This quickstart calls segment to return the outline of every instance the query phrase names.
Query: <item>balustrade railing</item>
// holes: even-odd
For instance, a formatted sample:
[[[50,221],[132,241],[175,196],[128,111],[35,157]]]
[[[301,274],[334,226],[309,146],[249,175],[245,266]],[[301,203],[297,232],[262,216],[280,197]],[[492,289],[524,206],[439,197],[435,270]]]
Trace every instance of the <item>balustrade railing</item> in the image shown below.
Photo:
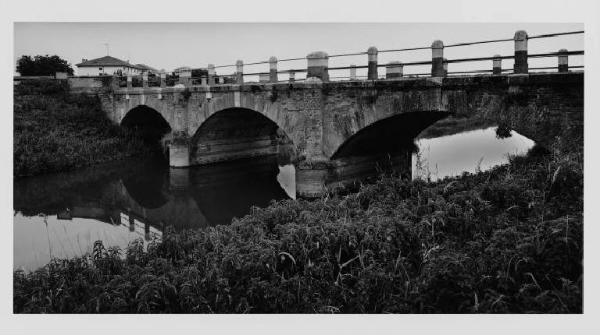
[[[436,40],[429,46],[380,50],[371,46],[367,51],[328,55],[324,52],[314,52],[304,57],[279,59],[272,57],[268,60],[244,64],[242,60],[238,60],[235,64],[208,66],[216,77],[216,69],[222,69],[235,67],[235,72],[231,76],[237,84],[244,84],[244,78],[253,77],[258,77],[258,82],[266,82],[279,83],[288,81],[292,82],[317,78],[323,81],[342,80],[370,80],[397,79],[403,77],[421,77],[426,76],[441,77],[470,74],[526,74],[531,71],[552,70],[559,72],[565,72],[577,69],[583,69],[583,65],[569,66],[568,60],[570,56],[580,56],[584,55],[584,50],[569,51],[562,49],[557,52],[551,52],[536,54],[528,54],[528,40],[550,38],[568,35],[583,34],[585,31],[573,31],[530,36],[523,30],[516,32],[512,38],[496,39],[457,43],[446,45],[440,40]],[[446,59],[443,54],[445,49],[504,42],[514,42],[514,54],[501,56],[481,57]],[[378,54],[383,53],[398,53],[418,50],[432,50],[432,56],[429,60],[405,62],[394,61],[383,64],[378,63]],[[334,58],[349,57],[352,56],[367,56],[367,63],[363,65],[337,66],[329,67],[329,59]],[[468,62],[491,62],[492,67],[485,69],[448,71],[452,64]],[[557,58],[557,67],[544,66],[529,67],[528,61],[533,58]],[[307,68],[278,70],[277,66],[283,62],[307,60]],[[404,67],[426,66],[431,65],[431,72],[404,74]],[[269,71],[260,71],[244,72],[244,67],[267,66]],[[514,63],[513,69],[502,69],[502,60],[512,59]],[[349,70],[348,76],[329,76],[329,71],[341,71]],[[367,69],[367,76],[361,76],[356,75],[356,70]],[[385,68],[385,77],[379,75],[378,68]],[[279,74],[288,75],[289,80],[280,80]],[[306,73],[306,78],[296,78],[297,73]]]
[[[516,32],[512,38],[486,40],[445,45],[442,41],[436,40],[429,46],[379,50],[375,47],[370,47],[367,51],[328,55],[324,51],[313,52],[304,57],[278,59],[272,56],[269,60],[248,63],[238,60],[235,64],[217,65],[209,64],[206,69],[187,69],[174,74],[167,73],[118,76],[113,77],[117,87],[163,87],[200,85],[243,84],[249,77],[258,78],[258,83],[275,83],[319,80],[324,82],[342,80],[393,80],[405,77],[438,77],[487,74],[495,75],[510,74],[524,74],[541,71],[550,72],[565,72],[584,69],[583,65],[569,65],[569,58],[585,55],[583,50],[570,51],[563,49],[553,52],[528,54],[528,41],[570,35],[583,34],[585,31],[573,31],[529,36],[525,31],[521,30]],[[496,55],[488,57],[477,57],[448,59],[444,57],[444,49],[455,48],[485,44],[514,42],[514,53],[510,55]],[[427,60],[404,62],[398,60],[385,63],[378,63],[379,53],[399,53],[431,49],[431,58]],[[362,65],[336,66],[330,67],[329,60],[345,57],[356,57],[367,56],[367,62]],[[465,63],[481,63],[491,61],[491,67],[487,68],[462,70],[457,68],[452,69],[454,64]],[[557,66],[545,66],[529,67],[529,60],[541,58],[557,58]],[[279,64],[306,60],[306,67],[302,68],[278,69]],[[405,73],[404,68],[431,66],[431,71],[425,72]],[[234,72],[224,75],[217,74],[217,70],[234,67]],[[502,60],[513,60],[514,64],[512,68],[502,68]],[[263,66],[259,71],[244,72],[244,68]],[[192,73],[199,70],[207,75],[192,77]],[[357,75],[357,70],[366,71],[366,75]],[[380,74],[379,68],[385,68],[385,74]],[[337,75],[342,71],[347,71],[348,75]],[[304,78],[298,78],[296,74],[305,74]],[[330,76],[329,71],[335,71],[336,75]],[[287,80],[280,78],[287,76]]]

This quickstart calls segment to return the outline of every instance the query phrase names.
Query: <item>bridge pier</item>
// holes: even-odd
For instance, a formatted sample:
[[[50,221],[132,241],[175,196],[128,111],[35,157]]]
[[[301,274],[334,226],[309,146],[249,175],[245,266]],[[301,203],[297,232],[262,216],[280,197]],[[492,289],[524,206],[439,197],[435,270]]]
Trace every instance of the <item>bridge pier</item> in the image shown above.
[[[318,197],[330,191],[339,191],[358,186],[368,178],[375,177],[382,172],[398,172],[404,178],[411,178],[412,153],[407,151],[390,155],[386,154],[382,154],[367,156],[361,156],[347,157],[333,160],[325,159],[299,162],[296,166],[296,193],[297,197],[310,198]]]
[[[186,140],[186,143],[173,142],[169,144],[169,166],[176,168],[190,167],[190,147]]]

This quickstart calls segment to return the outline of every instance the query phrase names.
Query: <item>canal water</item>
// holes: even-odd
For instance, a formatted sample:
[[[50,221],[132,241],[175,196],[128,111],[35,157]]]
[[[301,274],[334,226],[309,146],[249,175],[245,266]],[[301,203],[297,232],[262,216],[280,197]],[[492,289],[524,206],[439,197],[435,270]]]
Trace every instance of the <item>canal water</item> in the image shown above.
[[[275,157],[266,159],[242,161],[188,169],[169,169],[163,161],[155,160],[120,162],[72,172],[14,180],[14,269],[34,270],[48,263],[51,258],[70,258],[90,252],[96,240],[102,240],[106,246],[118,246],[124,249],[130,241],[141,238],[145,241],[160,237],[166,226],[172,226],[175,230],[199,228],[230,223],[233,217],[243,217],[254,206],[262,207],[268,205],[270,201],[295,197],[296,181],[294,165],[280,158]],[[508,161],[508,155],[522,155],[533,146],[534,142],[514,132],[509,138],[498,139],[494,127],[442,137],[416,140],[419,151],[412,156],[412,177],[434,180],[467,172],[483,171]]]

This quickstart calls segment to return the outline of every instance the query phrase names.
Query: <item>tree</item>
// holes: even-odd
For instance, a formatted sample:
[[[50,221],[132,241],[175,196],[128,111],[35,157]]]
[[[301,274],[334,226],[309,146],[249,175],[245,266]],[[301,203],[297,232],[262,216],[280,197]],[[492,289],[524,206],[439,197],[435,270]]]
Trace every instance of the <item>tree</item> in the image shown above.
[[[47,55],[44,56],[40,55],[33,57],[27,55],[23,55],[17,62],[17,71],[23,76],[44,76],[55,75],[56,72],[65,72],[69,75],[73,75],[73,69],[69,63],[65,60],[56,55],[51,56]]]

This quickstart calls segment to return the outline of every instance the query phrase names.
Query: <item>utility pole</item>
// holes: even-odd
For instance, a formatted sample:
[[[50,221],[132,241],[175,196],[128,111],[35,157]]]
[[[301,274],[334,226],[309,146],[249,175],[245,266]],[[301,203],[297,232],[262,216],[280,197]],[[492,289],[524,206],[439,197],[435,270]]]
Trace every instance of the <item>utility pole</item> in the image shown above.
[[[109,43],[102,43],[104,44],[106,48],[106,53],[108,57],[109,54]]]

